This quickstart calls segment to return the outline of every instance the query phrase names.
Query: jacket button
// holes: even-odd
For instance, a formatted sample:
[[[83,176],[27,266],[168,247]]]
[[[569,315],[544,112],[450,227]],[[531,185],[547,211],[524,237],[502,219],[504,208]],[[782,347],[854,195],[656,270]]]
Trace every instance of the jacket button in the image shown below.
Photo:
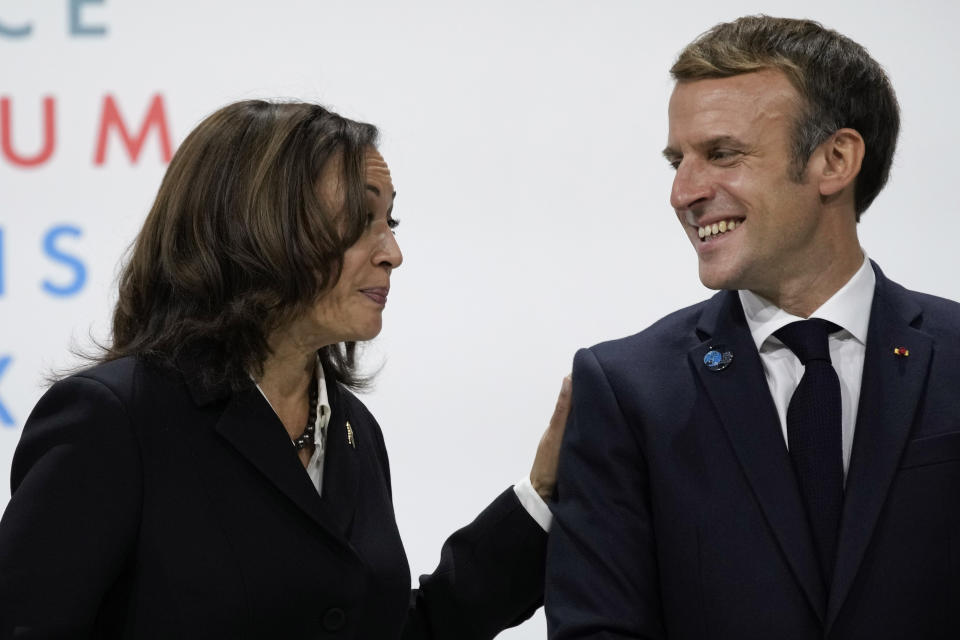
[[[326,631],[335,632],[340,630],[346,625],[346,614],[342,609],[335,607],[329,609],[324,613],[322,622],[323,626]]]

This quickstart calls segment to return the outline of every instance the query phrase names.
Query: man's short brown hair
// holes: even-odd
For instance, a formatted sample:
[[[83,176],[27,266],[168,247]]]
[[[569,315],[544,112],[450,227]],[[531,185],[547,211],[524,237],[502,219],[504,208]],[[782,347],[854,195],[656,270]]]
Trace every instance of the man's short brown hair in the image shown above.
[[[888,180],[899,131],[899,108],[893,88],[885,72],[863,47],[850,39],[813,21],[761,16],[742,17],[732,22],[718,24],[688,45],[680,54],[669,72],[678,82],[727,77],[767,69],[778,69],[787,76],[803,100],[793,136],[792,153],[795,179],[799,180],[813,151],[832,134],[842,128],[853,128],[863,137],[866,149],[861,169],[855,183],[855,208],[858,221]]]

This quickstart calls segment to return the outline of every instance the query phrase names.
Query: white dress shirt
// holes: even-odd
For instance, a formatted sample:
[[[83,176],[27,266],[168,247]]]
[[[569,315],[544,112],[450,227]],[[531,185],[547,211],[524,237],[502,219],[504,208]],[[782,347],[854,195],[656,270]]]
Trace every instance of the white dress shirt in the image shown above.
[[[841,390],[842,447],[844,477],[849,467],[861,386],[867,334],[876,278],[868,259],[864,253],[864,262],[850,280],[809,316],[828,320],[843,329],[829,335],[828,342],[832,363],[839,377]],[[775,331],[792,322],[805,319],[788,313],[751,291],[740,290],[739,294],[749,328],[758,350],[772,397],[778,413],[785,443],[789,446],[786,417],[788,404],[805,370],[795,354],[773,335]]]
[[[317,415],[315,420],[314,443],[314,451],[306,467],[306,471],[318,492],[322,496],[326,435],[331,413],[331,409],[323,370],[318,358],[316,368],[316,376],[318,387],[318,394]],[[552,514],[546,504],[532,486],[528,476],[516,483],[513,488],[521,504],[528,513],[545,531],[549,531],[552,521]],[[257,384],[258,389],[269,404],[269,400]]]

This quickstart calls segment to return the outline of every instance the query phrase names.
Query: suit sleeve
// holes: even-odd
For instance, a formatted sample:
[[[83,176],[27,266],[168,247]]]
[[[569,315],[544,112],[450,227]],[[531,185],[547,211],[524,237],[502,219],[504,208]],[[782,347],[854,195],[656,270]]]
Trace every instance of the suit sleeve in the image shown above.
[[[433,573],[421,576],[419,588],[411,591],[409,607],[402,635],[403,640],[477,640],[493,638],[502,630],[519,624],[530,617],[542,604],[547,534],[521,504],[513,488],[507,488],[469,524],[453,533],[443,544],[439,565]],[[376,428],[378,458],[385,475],[388,491],[390,487],[388,459],[380,431]]]
[[[440,639],[475,640],[492,638],[505,628],[516,626],[531,616],[542,603],[545,553],[547,535],[520,503],[513,488],[509,488],[501,494],[470,524],[454,533],[443,545],[439,566],[432,574],[421,576],[419,589],[412,591],[410,611],[403,636],[404,640]]]
[[[75,376],[57,383],[41,399],[28,419],[12,462],[11,499],[0,521],[0,638],[81,638],[93,635],[102,600],[122,572],[137,533],[141,489],[139,453],[125,409],[110,388],[93,379]]]
[[[657,566],[646,461],[634,426],[626,418],[603,370],[592,351],[580,350],[574,359],[573,376],[574,383],[571,414],[565,433],[558,474],[558,495],[547,553],[546,608],[549,636],[553,640],[647,638],[664,638]]]

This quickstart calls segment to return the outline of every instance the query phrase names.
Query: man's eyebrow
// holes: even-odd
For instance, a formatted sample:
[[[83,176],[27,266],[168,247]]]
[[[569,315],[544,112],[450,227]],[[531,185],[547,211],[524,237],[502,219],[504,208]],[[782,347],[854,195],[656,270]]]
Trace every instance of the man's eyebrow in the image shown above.
[[[692,146],[699,149],[711,149],[719,146],[730,145],[738,147],[742,147],[745,143],[735,136],[729,135],[720,135],[696,143]],[[674,160],[682,157],[683,154],[678,150],[669,146],[663,149],[662,154],[667,160]]]
[[[743,142],[739,139],[731,135],[721,135],[708,139],[699,146],[706,148],[712,148],[724,145],[743,146]]]

